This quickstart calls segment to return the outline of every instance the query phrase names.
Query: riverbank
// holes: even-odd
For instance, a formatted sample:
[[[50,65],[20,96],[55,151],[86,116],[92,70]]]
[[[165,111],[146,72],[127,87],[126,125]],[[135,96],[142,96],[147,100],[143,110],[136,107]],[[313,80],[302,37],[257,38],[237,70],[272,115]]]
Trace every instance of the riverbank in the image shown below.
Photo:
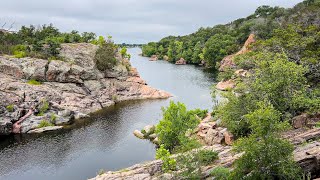
[[[218,153],[218,158],[208,165],[201,167],[201,179],[211,179],[215,177],[211,172],[217,168],[223,167],[232,169],[235,161],[245,153],[233,151],[232,147],[233,141],[232,135],[224,127],[220,127],[216,121],[214,121],[210,114],[206,118],[201,121],[197,128],[193,131],[203,146],[200,148],[191,150],[184,153],[174,154],[170,157],[177,160],[181,155],[192,154],[198,151],[205,150]],[[282,137],[286,139],[294,145],[293,158],[296,163],[301,167],[304,172],[308,172],[312,174],[312,177],[320,177],[319,171],[320,167],[319,163],[320,157],[320,128],[315,127],[310,129],[305,127],[301,127],[299,128],[290,130],[282,134]],[[129,179],[135,180],[146,179],[159,180],[175,178],[181,169],[167,173],[163,171],[163,160],[155,160],[135,165],[130,167],[116,171],[102,172],[94,178],[89,180]]]
[[[61,50],[60,54],[63,60],[46,60],[31,58],[23,58],[19,59],[8,56],[0,56],[0,95],[2,100],[0,104],[0,135],[6,135],[12,133],[38,133],[50,130],[61,129],[63,125],[71,124],[74,119],[85,117],[91,113],[103,108],[111,106],[118,102],[130,100],[145,99],[157,99],[172,97],[169,93],[149,87],[146,83],[140,76],[136,69],[131,67],[130,62],[126,59],[122,58],[119,53],[116,55],[117,65],[112,69],[102,72],[97,69],[94,61],[94,57],[98,47],[91,44],[80,43],[78,44],[63,44]]]

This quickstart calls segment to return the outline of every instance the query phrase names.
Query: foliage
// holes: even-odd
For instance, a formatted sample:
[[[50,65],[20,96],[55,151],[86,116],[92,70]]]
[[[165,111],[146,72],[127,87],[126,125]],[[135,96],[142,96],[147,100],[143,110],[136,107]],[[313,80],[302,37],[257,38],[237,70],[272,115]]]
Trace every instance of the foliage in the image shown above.
[[[38,124],[37,128],[40,128],[53,126],[55,125],[46,120],[41,120],[39,126]]]
[[[161,120],[160,121],[156,128],[156,134],[157,132],[159,138],[160,144],[163,144],[164,148],[165,148],[171,151],[177,146],[180,146],[182,141],[185,137],[185,134],[188,129],[193,129],[198,125],[199,121],[199,120],[196,115],[202,115],[207,111],[195,110],[188,111],[185,105],[184,104],[179,102],[175,103],[172,100],[167,108],[162,108],[163,115],[163,119]]]
[[[116,50],[114,44],[112,43],[101,43],[103,44],[99,46],[99,48],[96,53],[95,56],[96,67],[101,71],[105,71],[111,69],[117,64],[117,59],[116,61],[115,54]]]
[[[50,122],[53,124],[57,123],[56,122],[57,116],[53,113],[51,113],[50,118]]]
[[[106,171],[104,169],[100,169],[98,172],[98,175],[103,175]]]
[[[224,71],[219,73],[217,79],[219,81],[224,81],[228,80],[232,78],[234,74],[234,70],[230,68],[226,68]]]
[[[318,95],[312,95],[307,89],[308,85],[305,77],[306,69],[302,66],[289,61],[284,54],[277,54],[269,53],[259,54],[259,53],[254,57],[258,59],[253,74],[245,83],[239,84],[235,90],[238,94],[237,96],[232,93],[226,93],[225,96],[228,100],[224,105],[218,107],[216,111],[218,116],[222,118],[223,122],[228,128],[233,133],[237,136],[243,136],[248,135],[251,131],[250,127],[245,115],[257,109],[257,102],[264,101],[270,102],[276,110],[282,113],[281,119],[284,120],[289,117],[292,117],[313,107],[319,107],[320,102],[317,99]]]
[[[34,79],[30,79],[27,83],[27,84],[34,85],[41,85],[41,82],[38,81]]]
[[[157,55],[161,58],[165,56],[169,56],[169,61],[174,62],[182,57],[190,64],[199,64],[202,60],[206,60],[206,66],[213,67],[220,62],[223,57],[237,51],[244,44],[250,33],[254,33],[257,40],[266,40],[271,39],[267,44],[272,47],[281,51],[284,50],[290,58],[296,59],[300,59],[303,65],[309,67],[309,72],[307,74],[308,79],[315,81],[319,81],[319,56],[319,19],[317,15],[320,5],[318,1],[306,0],[289,9],[278,7],[262,6],[257,8],[255,12],[247,17],[238,19],[230,23],[223,25],[217,25],[213,27],[201,28],[197,31],[191,34],[184,36],[169,36],[162,39],[158,42],[151,42],[143,46],[142,50],[144,56],[148,56]],[[249,68],[254,64],[241,63],[245,69]],[[290,26],[297,27],[292,29]]]
[[[197,155],[198,155],[199,162],[203,165],[207,165],[211,164],[214,160],[218,159],[218,153],[210,150],[200,150]]]
[[[172,158],[170,158],[171,155],[169,151],[162,145],[161,144],[160,148],[157,149],[156,154],[156,159],[161,159],[163,162],[162,167],[162,171],[165,172],[169,172],[175,170],[176,170],[176,160]]]
[[[74,30],[69,33],[62,33],[56,28],[51,24],[49,25],[43,25],[36,28],[35,26],[31,25],[29,27],[25,26],[22,26],[21,29],[16,32],[9,32],[11,33],[4,32],[0,32],[0,54],[5,54],[14,55],[16,58],[31,57],[46,59],[60,59],[59,55],[60,47],[61,43],[82,43],[99,42],[99,40],[96,40],[96,35],[91,32],[84,32],[81,34],[77,31]]]
[[[38,107],[39,113],[38,111],[38,116],[43,116],[45,112],[49,109],[49,102],[47,100],[43,99]]]
[[[235,38],[229,35],[217,34],[213,36],[212,36],[205,44],[203,51],[204,56],[204,60],[209,67],[215,67],[216,63],[221,61],[225,56],[230,54],[234,52],[238,49],[235,43]]]
[[[214,177],[217,180],[229,180],[230,178],[229,179],[230,175],[230,170],[228,168],[224,168],[224,167],[219,166],[215,168],[210,172],[210,175]]]
[[[12,104],[7,106],[6,107],[7,111],[9,112],[13,112],[14,110],[14,105]]]
[[[218,154],[219,153],[208,150],[195,150],[197,151],[193,151],[183,154],[179,155],[177,158],[177,166],[180,171],[176,172],[176,176],[180,178],[187,179],[201,179],[201,166],[205,166],[208,165],[218,158]]]
[[[320,27],[312,25],[305,27],[300,26],[296,25],[289,25],[285,28],[281,29],[274,29],[272,38],[265,41],[259,41],[257,49],[260,51],[269,51],[277,53],[285,53],[287,56],[289,61],[302,65],[307,68],[306,76],[310,82],[315,83],[319,83],[320,75],[320,62],[319,58],[320,54],[320,32]]]
[[[149,57],[150,57],[156,53],[156,50],[155,43],[151,42],[146,45],[143,45],[142,47],[143,55]]]
[[[246,115],[245,117],[248,121],[253,132],[248,137],[239,139],[236,143],[235,146],[236,151],[241,152],[245,152],[235,163],[235,168],[231,175],[232,179],[241,179],[245,177],[245,179],[295,179],[300,176],[300,170],[293,160],[293,146],[286,140],[281,139],[279,133],[286,129],[290,125],[286,122],[281,121],[281,114],[271,105],[265,102],[261,102],[258,109]]]
[[[191,138],[183,136],[182,137],[181,135],[180,140],[181,145],[177,146],[173,149],[173,153],[181,153],[189,151],[193,149],[200,148],[202,146],[198,140],[196,139]]]

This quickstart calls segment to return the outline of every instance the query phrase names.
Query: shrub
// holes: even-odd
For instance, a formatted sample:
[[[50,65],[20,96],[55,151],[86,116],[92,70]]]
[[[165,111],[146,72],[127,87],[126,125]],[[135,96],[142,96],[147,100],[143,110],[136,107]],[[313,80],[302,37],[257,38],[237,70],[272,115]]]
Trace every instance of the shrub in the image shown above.
[[[51,113],[50,118],[50,122],[54,124],[56,123],[57,116],[53,113]]]
[[[186,152],[193,149],[198,148],[202,146],[200,142],[199,141],[195,139],[191,139],[187,137],[183,137],[183,136],[179,138],[181,145],[177,146],[173,149],[173,153],[181,153]]]
[[[297,165],[293,159],[293,146],[286,140],[281,139],[280,133],[288,127],[288,122],[280,122],[280,113],[269,104],[265,102],[261,102],[258,109],[246,115],[245,115],[253,132],[248,137],[239,139],[235,145],[235,150],[239,152],[246,152],[239,159],[235,161],[234,170],[231,174],[232,179],[242,179],[244,176],[247,179],[295,179],[301,175],[301,172]]]
[[[207,150],[200,150],[198,153],[199,162],[203,165],[208,165],[214,161],[214,160],[218,159],[218,153],[213,151]]]
[[[210,175],[214,177],[217,180],[229,180],[230,178],[229,179],[230,174],[230,170],[227,168],[225,168],[220,166],[215,168],[210,172]]]
[[[11,105],[6,106],[7,111],[9,112],[13,112],[14,110],[14,105],[11,104]]]
[[[45,112],[49,109],[49,104],[47,100],[43,99],[42,102],[41,101],[39,108],[38,106],[39,111],[38,116],[43,116]]]
[[[103,175],[106,171],[104,169],[100,169],[98,173],[98,175]]]
[[[27,84],[34,85],[41,85],[42,83],[34,79],[32,79],[28,81]]]
[[[55,125],[46,120],[41,120],[41,121],[37,128],[41,128],[46,127],[53,126]]]
[[[177,177],[184,179],[201,179],[201,166],[205,166],[213,162],[218,156],[219,155],[215,152],[207,150],[199,150],[195,151],[182,154],[177,157],[177,166],[179,170],[176,174]]]
[[[14,51],[14,53],[13,53],[15,58],[22,58],[26,57],[26,52],[24,51]]]
[[[167,149],[166,150],[162,144],[158,150],[157,148],[156,155],[156,159],[161,159],[163,161],[162,170],[162,171],[166,172],[170,172],[171,171],[176,170],[176,160],[172,158],[170,158],[170,153]]]
[[[113,43],[105,43],[100,46],[95,55],[95,57],[96,67],[101,71],[109,70],[113,68],[117,63],[117,61],[115,57],[115,49]]]
[[[228,80],[232,78],[234,74],[234,70],[230,68],[229,68],[224,71],[219,73],[217,78],[219,82],[220,81],[224,81]]]
[[[201,117],[204,113],[205,115],[204,111],[194,110],[188,111],[185,105],[184,104],[179,102],[175,103],[172,100],[167,108],[162,108],[163,115],[163,119],[161,120],[160,121],[156,128],[156,134],[157,132],[159,138],[160,144],[163,144],[165,148],[171,151],[177,146],[181,145],[182,143],[181,142],[184,137],[185,139],[185,134],[188,129],[193,129],[198,125],[200,121],[199,120],[196,116],[197,112]]]

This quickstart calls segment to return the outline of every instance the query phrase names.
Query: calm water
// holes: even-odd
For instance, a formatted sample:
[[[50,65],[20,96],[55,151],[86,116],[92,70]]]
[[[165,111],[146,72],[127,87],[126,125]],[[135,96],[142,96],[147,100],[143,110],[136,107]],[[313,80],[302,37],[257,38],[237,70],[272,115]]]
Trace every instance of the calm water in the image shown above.
[[[193,66],[177,66],[163,61],[151,62],[146,58],[138,56],[140,49],[129,49],[129,53],[132,54],[132,65],[138,69],[142,78],[146,80],[148,84],[156,88],[164,90],[173,94],[173,98],[166,100],[154,100],[134,101],[122,103],[104,110],[96,114],[90,120],[81,120],[71,128],[63,131],[47,134],[32,136],[12,136],[4,140],[0,140],[0,180],[19,180],[24,179],[29,180],[58,179],[67,180],[92,178],[97,175],[99,169],[110,170],[115,170],[127,167],[137,163],[154,159],[155,149],[154,145],[147,141],[137,139],[132,133],[136,129],[140,129],[149,124],[156,124],[161,118],[161,107],[168,105],[170,100],[180,101],[185,103],[188,108],[196,108],[211,109],[213,105],[210,94],[210,88],[214,82],[214,78],[213,74],[204,72],[201,68]]]

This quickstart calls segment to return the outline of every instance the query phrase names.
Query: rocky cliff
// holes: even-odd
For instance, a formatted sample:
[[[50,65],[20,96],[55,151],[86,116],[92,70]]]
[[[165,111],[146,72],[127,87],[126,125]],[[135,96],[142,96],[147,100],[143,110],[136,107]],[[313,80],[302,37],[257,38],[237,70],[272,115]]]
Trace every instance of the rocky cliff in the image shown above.
[[[157,90],[147,85],[145,81],[141,79],[136,69],[132,68],[129,61],[122,58],[120,54],[116,54],[117,64],[113,69],[102,72],[97,69],[95,65],[94,58],[98,46],[82,43],[84,44],[63,44],[61,50],[60,54],[63,60],[48,60],[29,58],[23,58],[19,59],[7,56],[0,56],[0,135],[8,134],[12,133],[17,122],[22,133],[32,132],[30,130],[36,129],[43,120],[51,121],[53,125],[62,125],[70,123],[72,119],[85,116],[102,108],[110,106],[120,101],[139,99],[167,98],[171,95],[163,91]],[[45,113],[40,112],[45,108]],[[37,83],[33,83],[29,80],[31,80]]]
[[[250,34],[248,38],[243,46],[237,53],[230,55],[226,56],[221,62],[219,69],[219,71],[223,71],[227,68],[235,68],[234,59],[237,55],[241,55],[246,53],[250,51],[250,45],[254,43],[256,40],[255,41],[255,36],[254,34]]]

